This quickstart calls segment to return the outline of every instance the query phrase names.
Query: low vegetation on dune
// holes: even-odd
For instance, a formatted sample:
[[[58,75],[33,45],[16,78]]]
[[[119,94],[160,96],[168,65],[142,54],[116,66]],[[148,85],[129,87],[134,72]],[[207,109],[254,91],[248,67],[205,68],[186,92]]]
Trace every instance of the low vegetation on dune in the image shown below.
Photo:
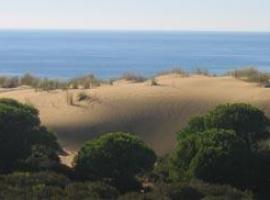
[[[68,82],[68,86],[74,89],[82,88],[85,89],[89,89],[97,87],[101,85],[104,81],[101,80],[96,78],[95,76],[90,74],[90,75],[83,76],[72,79],[69,81]]]
[[[122,80],[124,80],[136,83],[143,82],[147,80],[147,78],[143,76],[137,74],[131,73],[127,73],[123,74],[120,78],[117,79]]]
[[[100,86],[104,81],[98,79],[93,75],[87,75],[68,80],[50,79],[37,77],[30,74],[26,74],[20,77],[18,76],[0,76],[0,87],[5,88],[15,88],[21,86],[29,86],[35,88],[39,90],[44,90],[46,91],[58,89],[77,89],[81,88],[86,89],[94,88]]]
[[[105,199],[154,200],[158,199],[181,200],[205,200],[216,199],[249,200],[253,199],[264,200],[269,199],[270,175],[269,171],[270,165],[270,151],[267,145],[262,146],[262,141],[266,141],[270,136],[270,121],[262,111],[248,104],[241,103],[221,105],[204,115],[191,119],[185,127],[177,133],[177,145],[174,151],[165,157],[160,157],[138,137],[132,134],[123,132],[109,133],[92,140],[86,142],[74,159],[72,167],[68,167],[60,163],[59,155],[65,153],[59,144],[54,134],[41,125],[37,110],[33,107],[10,99],[0,99],[0,199],[65,199],[69,200],[78,199]],[[84,94],[81,99],[85,99]]]
[[[59,89],[89,89],[98,87],[103,84],[112,85],[114,81],[120,80],[124,80],[136,83],[144,82],[148,80],[152,86],[157,85],[155,77],[167,75],[174,74],[186,77],[193,75],[216,76],[212,74],[205,68],[195,68],[190,72],[186,71],[181,68],[175,68],[173,69],[159,72],[154,76],[152,78],[133,73],[125,73],[118,78],[107,80],[98,79],[98,78],[91,74],[70,79],[65,80],[63,79],[54,79],[42,78],[29,74],[25,74],[22,76],[0,76],[0,88],[14,88],[22,86],[28,86],[34,88],[38,90],[43,90],[47,91]],[[233,76],[234,78],[245,81],[258,83],[265,87],[270,87],[270,73],[259,71],[258,69],[251,67],[242,68],[227,72],[225,75]]]
[[[187,71],[181,68],[174,68],[170,70],[164,71],[159,72],[156,76],[160,76],[173,74],[180,75],[186,77],[187,77],[191,75],[199,75],[208,76],[212,76],[212,75],[206,68],[202,68],[199,67],[195,68],[190,72]]]
[[[264,72],[262,72],[257,69],[252,67],[247,67],[249,68],[236,69],[238,70],[231,71],[227,73],[227,74],[232,76],[238,79],[250,82],[253,82],[261,84],[262,86],[269,87],[270,85],[270,73]]]
[[[191,74],[181,68],[173,68],[173,69],[165,71],[162,71],[156,74],[158,75],[155,76],[160,76],[172,74],[175,74],[183,76],[188,76]]]

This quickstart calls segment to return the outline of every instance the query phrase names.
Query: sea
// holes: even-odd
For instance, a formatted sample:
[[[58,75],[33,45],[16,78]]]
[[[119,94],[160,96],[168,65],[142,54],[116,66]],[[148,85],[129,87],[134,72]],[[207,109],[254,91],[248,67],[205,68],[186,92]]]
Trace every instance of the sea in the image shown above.
[[[270,33],[232,32],[205,32],[149,31],[107,31],[37,30],[0,30],[0,75],[21,75],[25,73],[30,73],[41,77],[58,78],[69,78],[87,74],[94,74],[100,78],[107,79],[117,77],[124,73],[132,73],[145,76],[151,76],[159,72],[166,71],[171,69],[180,68],[185,70],[191,72],[198,68],[206,69],[213,74],[222,74],[228,71],[245,67],[255,67],[263,71],[270,71]]]

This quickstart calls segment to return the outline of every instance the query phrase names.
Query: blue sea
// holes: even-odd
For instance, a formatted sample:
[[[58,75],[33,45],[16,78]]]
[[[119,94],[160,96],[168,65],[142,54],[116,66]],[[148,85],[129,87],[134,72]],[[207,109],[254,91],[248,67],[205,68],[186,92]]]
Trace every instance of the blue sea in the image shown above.
[[[180,68],[191,71],[198,67],[208,69],[211,73],[220,74],[233,69],[249,66],[253,66],[265,71],[270,71],[270,33],[244,33],[222,32],[151,32],[135,31],[133,32],[125,31],[16,31],[1,30],[0,33],[0,74],[16,75],[20,75],[28,72],[42,77],[61,78],[68,78],[90,73],[96,75],[101,78],[111,78],[116,77],[124,73],[131,72],[147,76],[150,76],[158,72],[174,68]]]

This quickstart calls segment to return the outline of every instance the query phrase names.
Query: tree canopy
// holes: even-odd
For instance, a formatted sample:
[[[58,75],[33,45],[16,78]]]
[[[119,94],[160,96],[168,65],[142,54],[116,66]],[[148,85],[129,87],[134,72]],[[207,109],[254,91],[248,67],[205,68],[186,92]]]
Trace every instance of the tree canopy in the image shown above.
[[[16,164],[24,162],[35,153],[32,151],[36,149],[32,147],[38,146],[37,145],[45,147],[54,155],[53,157],[57,158],[57,152],[60,152],[62,150],[60,146],[57,142],[56,137],[40,124],[40,120],[38,114],[38,110],[33,107],[29,105],[23,104],[11,99],[0,99],[0,166],[3,170],[12,169]],[[44,154],[48,153],[48,151],[45,151]]]
[[[172,155],[170,161],[170,177],[176,180],[195,178],[214,183],[230,184],[245,189],[257,189],[262,185],[270,185],[269,179],[270,175],[266,169],[270,167],[270,163],[268,161],[270,157],[260,152],[258,146],[258,142],[262,139],[268,137],[269,120],[262,111],[248,104],[225,104],[217,107],[213,110],[203,116],[193,118],[183,130],[178,133],[178,141],[176,149]]]
[[[112,180],[112,181],[121,182],[131,180],[133,180],[136,174],[149,170],[151,170],[156,160],[156,155],[150,148],[146,146],[142,140],[137,137],[133,135],[119,132],[115,133],[110,133],[102,136],[94,140],[87,142],[79,152],[75,162],[76,163],[75,168],[78,173],[83,177],[87,177],[89,178],[93,177]]]

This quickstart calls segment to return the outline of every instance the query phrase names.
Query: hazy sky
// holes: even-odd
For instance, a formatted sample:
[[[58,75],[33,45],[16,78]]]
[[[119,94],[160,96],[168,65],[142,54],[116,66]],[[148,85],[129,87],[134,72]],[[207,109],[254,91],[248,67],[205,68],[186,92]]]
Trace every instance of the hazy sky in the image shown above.
[[[270,0],[0,0],[0,28],[17,29],[25,28],[38,29],[110,29],[141,30],[151,30],[155,29],[162,30],[225,30],[248,31],[270,31]]]

